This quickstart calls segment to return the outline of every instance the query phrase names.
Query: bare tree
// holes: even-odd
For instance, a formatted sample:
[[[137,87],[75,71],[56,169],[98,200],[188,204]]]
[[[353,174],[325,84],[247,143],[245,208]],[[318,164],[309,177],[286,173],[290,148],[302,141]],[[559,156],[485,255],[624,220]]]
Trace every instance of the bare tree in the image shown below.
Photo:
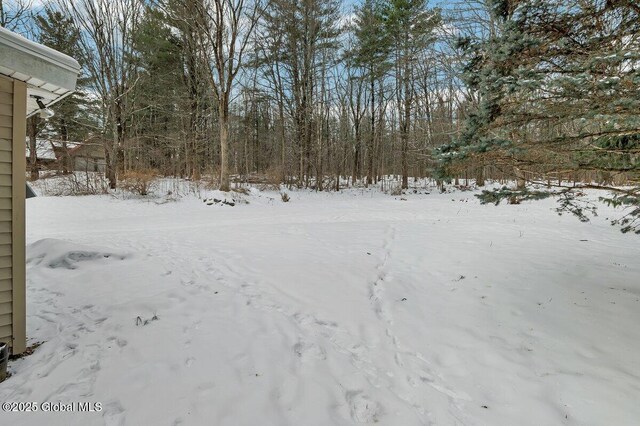
[[[433,29],[439,22],[439,14],[428,9],[425,0],[418,0],[414,2],[406,2],[392,3],[385,11],[387,27],[392,41],[393,49],[395,89],[398,112],[398,121],[400,130],[401,150],[402,189],[408,188],[410,134],[412,127],[412,120],[415,109],[416,94],[415,79],[415,68],[418,55],[434,41]]]
[[[351,56],[347,55],[345,63],[346,70],[346,83],[348,95],[348,105],[354,131],[354,140],[352,182],[355,184],[362,175],[363,170],[362,127],[363,122],[369,100],[368,101],[366,90],[366,82],[359,68],[354,65]]]
[[[17,31],[22,28],[30,17],[32,6],[32,0],[0,0],[0,26],[12,31]]]
[[[245,53],[258,19],[263,9],[262,0],[204,0],[197,6],[195,19],[199,27],[205,54],[209,64],[211,85],[218,107],[218,122],[220,145],[220,190],[225,191],[230,191],[229,146],[229,135],[230,105],[235,87],[237,75],[242,68]]]
[[[112,189],[116,189],[118,172],[123,166],[124,147],[127,139],[128,94],[135,83],[136,70],[134,65],[130,60],[133,54],[133,46],[132,37],[137,28],[142,12],[143,4],[141,0],[57,0],[60,9],[72,19],[78,27],[81,35],[80,42],[84,62],[90,75],[95,91],[99,94],[102,104],[103,115],[102,119],[106,158],[106,176]]]

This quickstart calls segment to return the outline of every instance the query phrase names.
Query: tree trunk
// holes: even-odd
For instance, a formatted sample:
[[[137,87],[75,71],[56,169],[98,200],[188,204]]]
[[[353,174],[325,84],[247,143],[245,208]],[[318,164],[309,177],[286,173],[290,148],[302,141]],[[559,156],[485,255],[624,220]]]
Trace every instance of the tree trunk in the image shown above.
[[[368,166],[367,181],[367,185],[371,185],[373,183],[374,175],[374,167],[375,149],[374,151],[375,143],[375,79],[372,70],[372,74],[370,83],[371,95],[371,99],[370,103],[371,111],[370,110],[371,118],[370,116],[371,124],[371,132],[369,141],[368,158]]]
[[[479,188],[480,187],[485,185],[484,172],[484,166],[480,166],[477,170],[476,180],[476,184]]]
[[[30,117],[28,121],[29,148],[30,154],[29,160],[30,164],[30,175],[31,181],[39,180],[39,168],[37,162],[37,127],[39,119],[38,115],[33,115],[35,116]]]
[[[230,180],[228,159],[229,153],[229,142],[228,138],[229,130],[229,120],[228,101],[225,94],[221,94],[219,102],[219,125],[220,147],[221,164],[220,169],[220,190],[226,192],[230,191]]]
[[[357,180],[360,176],[361,172],[360,171],[360,161],[361,141],[360,128],[359,123],[355,123],[355,142],[354,159],[354,163],[352,177],[352,181],[354,186]]]
[[[63,155],[62,164],[62,170],[65,175],[71,173],[71,159],[69,153],[67,144],[68,140],[68,128],[66,124],[64,119],[62,118],[60,128],[61,132],[62,144],[62,157]]]
[[[514,171],[515,173],[517,186],[516,186],[518,190],[522,190],[525,189],[526,180],[525,180],[523,172],[517,167],[514,167]]]
[[[407,131],[403,129],[401,136],[401,156],[402,178],[402,189],[408,189],[408,160],[407,156],[408,150],[408,135]]]
[[[121,129],[118,123],[117,106],[112,103],[113,129],[113,138],[107,142],[105,147],[106,155],[106,177],[109,183],[109,189],[116,189],[117,185],[118,151],[120,132]]]
[[[117,185],[116,174],[116,169],[117,165],[116,163],[117,157],[115,151],[115,146],[117,139],[117,135],[114,136],[113,140],[105,142],[105,160],[106,164],[105,171],[105,175],[109,183],[109,189],[116,189]]]

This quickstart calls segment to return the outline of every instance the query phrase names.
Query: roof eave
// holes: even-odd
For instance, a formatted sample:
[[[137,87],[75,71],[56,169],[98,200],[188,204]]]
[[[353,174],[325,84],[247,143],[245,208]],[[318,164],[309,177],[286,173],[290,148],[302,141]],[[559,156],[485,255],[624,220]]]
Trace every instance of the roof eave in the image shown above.
[[[14,79],[27,82],[30,95],[36,95],[41,97],[45,105],[50,105],[71,94],[76,89],[76,83],[80,70],[80,65],[76,60],[55,50],[29,40],[19,35],[0,27],[0,73]],[[31,116],[38,109],[35,102],[29,102],[28,112]]]

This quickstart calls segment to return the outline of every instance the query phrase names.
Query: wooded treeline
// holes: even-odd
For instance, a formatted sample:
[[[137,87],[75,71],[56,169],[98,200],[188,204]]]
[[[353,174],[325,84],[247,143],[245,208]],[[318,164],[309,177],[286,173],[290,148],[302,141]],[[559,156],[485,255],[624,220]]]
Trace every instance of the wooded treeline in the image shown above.
[[[635,1],[460,0],[441,9],[421,0],[363,0],[356,4],[331,0],[52,0],[38,10],[22,6],[19,0],[3,4],[2,24],[77,58],[84,67],[78,97],[58,104],[56,117],[42,131],[62,140],[72,137],[100,139],[107,149],[107,177],[115,188],[118,176],[130,170],[153,169],[162,174],[192,178],[214,176],[222,189],[229,189],[229,175],[241,180],[264,176],[270,181],[325,190],[355,183],[376,184],[382,175],[399,175],[405,189],[411,176],[440,179],[474,178],[480,186],[486,177],[544,181],[571,179],[605,184],[638,183],[639,97],[639,9]]]
[[[402,175],[405,187],[409,176],[423,177],[433,173],[433,148],[445,142],[460,129],[462,113],[470,99],[460,80],[455,34],[446,14],[422,0],[367,0],[355,7],[335,0],[264,0],[53,0],[41,9],[30,25],[21,25],[31,37],[77,58],[83,65],[82,100],[63,111],[66,101],[56,106],[56,120],[65,120],[78,128],[73,137],[101,139],[107,148],[108,178],[116,185],[118,173],[140,169],[154,169],[163,174],[197,178],[203,175],[224,176],[222,159],[227,159],[227,171],[241,179],[256,174],[299,186],[333,189],[349,180],[373,184],[384,174]],[[69,140],[55,125],[49,125],[42,131],[57,139]]]

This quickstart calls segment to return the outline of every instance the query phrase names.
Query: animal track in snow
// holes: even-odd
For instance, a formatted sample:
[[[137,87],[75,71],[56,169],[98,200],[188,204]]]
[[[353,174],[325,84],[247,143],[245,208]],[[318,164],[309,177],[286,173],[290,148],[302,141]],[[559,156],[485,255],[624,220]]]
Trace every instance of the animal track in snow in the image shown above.
[[[123,426],[126,420],[125,415],[125,411],[122,405],[119,401],[116,400],[105,403],[103,407],[103,417],[107,426]]]
[[[346,402],[348,403],[351,417],[353,421],[360,423],[373,423],[378,422],[380,418],[385,414],[382,406],[378,402],[371,400],[368,396],[364,394],[362,390],[358,390],[356,391],[346,391],[345,396]]]
[[[293,346],[293,350],[297,357],[301,359],[301,361],[305,362],[313,360],[326,360],[326,353],[324,349],[320,346],[318,344],[304,341],[300,341]]]
[[[384,240],[383,245],[384,256],[380,263],[376,267],[377,273],[377,277],[370,287],[369,294],[369,298],[375,313],[378,318],[390,324],[393,322],[393,318],[386,305],[384,295],[384,285],[388,277],[387,268],[387,264],[390,257],[391,243],[396,239],[396,231],[394,227],[389,227],[387,234]]]

